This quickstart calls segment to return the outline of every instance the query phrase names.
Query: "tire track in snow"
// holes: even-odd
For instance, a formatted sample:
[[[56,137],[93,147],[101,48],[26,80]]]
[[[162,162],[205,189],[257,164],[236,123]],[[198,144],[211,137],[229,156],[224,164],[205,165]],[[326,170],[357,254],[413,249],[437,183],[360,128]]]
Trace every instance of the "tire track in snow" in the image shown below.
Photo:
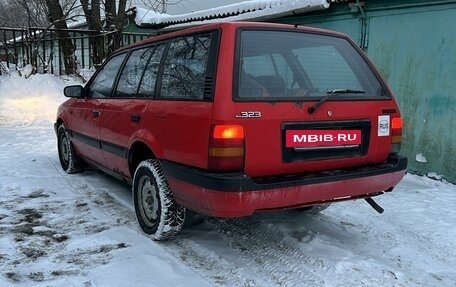
[[[278,286],[324,286],[324,279],[316,273],[325,269],[322,261],[307,255],[303,253],[303,251],[296,247],[296,242],[286,234],[276,230],[271,225],[266,228],[253,219],[247,219],[223,220],[211,219],[210,222],[219,232],[222,236],[223,240],[232,248],[236,250],[240,253],[243,260],[247,261],[247,265],[263,278],[270,280],[269,284],[274,284]]]
[[[165,250],[180,260],[215,286],[233,286],[234,281],[236,286],[261,286],[265,280],[268,285],[285,286],[321,286],[324,281],[317,275],[311,272],[307,265],[317,266],[320,270],[322,266],[321,262],[302,253],[302,251],[296,248],[288,235],[275,231],[262,229],[253,222],[243,220],[221,221],[210,219],[211,225],[221,233],[224,242],[231,248],[240,253],[243,260],[248,261],[248,267],[258,276],[245,276],[242,269],[210,250],[189,239],[181,239],[177,238],[167,243],[161,243]],[[135,212],[125,206],[107,191],[101,191],[96,187],[91,186],[89,182],[81,177],[65,174],[59,167],[56,162],[52,161],[57,170],[76,193],[83,194],[105,214],[110,217],[115,219],[117,224],[126,226],[143,236],[147,236],[140,229],[136,222]],[[252,277],[260,278],[263,282],[256,282]]]
[[[253,279],[246,278],[239,267],[206,248],[191,240],[187,239],[179,239],[177,238],[172,241],[164,244],[166,250],[185,263],[200,274],[215,286],[241,286],[246,287],[263,286]]]
[[[86,180],[82,177],[77,175],[70,175],[66,173],[60,168],[59,164],[55,162],[54,158],[49,158],[54,167],[57,171],[68,184],[68,185],[75,193],[84,195],[91,203],[98,207],[101,212],[114,219],[118,225],[124,225],[138,232],[141,232],[139,228],[136,224],[136,220],[134,212],[126,207],[106,190],[106,188],[100,188],[94,187]],[[97,191],[98,188],[101,191]]]
[[[173,240],[168,242],[160,242],[161,246],[169,253],[183,262],[190,268],[207,280],[214,286],[233,286],[233,280],[236,286],[259,286],[255,281],[244,276],[237,266],[204,247],[193,241],[186,239],[179,239],[178,236]],[[98,188],[92,186],[84,178],[73,175],[67,175],[51,157],[50,160],[58,172],[64,179],[75,193],[82,194],[104,214],[114,219],[118,225],[123,225],[137,232],[139,236],[148,236],[142,232],[136,220],[133,207],[130,209],[109,193],[106,191],[97,191]]]
[[[239,286],[257,286],[256,284],[243,277],[236,266],[216,255],[212,254],[206,249],[189,240],[180,240],[178,237],[171,241],[159,243],[165,250],[184,263],[190,268],[199,274],[215,286],[231,286],[232,281],[235,280]],[[121,204],[112,196],[106,192],[100,193],[86,183],[78,182],[82,187],[83,192],[106,214],[115,219],[119,225],[124,225],[131,229],[136,231],[138,235],[148,237],[147,235],[143,233],[137,223],[134,212]]]
[[[17,180],[25,179],[29,181],[23,188],[14,184],[10,187],[0,187],[8,189],[8,196],[0,199],[0,211],[7,211],[5,216],[0,215],[1,220],[0,229],[1,245],[6,244],[8,247],[5,253],[0,251],[1,276],[10,283],[16,283],[28,285],[45,284],[68,275],[73,276],[83,275],[84,269],[107,263],[112,257],[111,251],[127,247],[127,244],[106,241],[74,249],[70,248],[68,243],[70,239],[86,235],[92,235],[107,229],[109,224],[106,220],[93,220],[84,194],[77,192],[71,195],[66,192],[58,193],[61,188],[73,190],[66,179],[62,179],[51,169],[55,165],[53,160],[48,164],[51,157],[37,153],[29,162],[20,163],[29,165],[21,175],[13,175],[11,183]],[[46,267],[40,267],[42,261],[47,261]],[[29,170],[34,172],[34,177],[29,174]]]

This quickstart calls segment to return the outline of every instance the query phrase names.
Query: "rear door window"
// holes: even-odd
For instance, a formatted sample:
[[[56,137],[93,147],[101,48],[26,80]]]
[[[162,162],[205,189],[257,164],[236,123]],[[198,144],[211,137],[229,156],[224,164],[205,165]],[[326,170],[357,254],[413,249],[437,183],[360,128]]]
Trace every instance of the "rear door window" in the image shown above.
[[[133,50],[125,64],[118,82],[114,97],[120,98],[143,97],[154,97],[156,82],[162,56],[165,48],[165,44],[156,45]]]
[[[138,95],[140,97],[155,97],[155,88],[157,79],[159,72],[160,65],[162,58],[166,46],[165,44],[161,44],[151,48],[151,56],[143,75],[139,88]]]
[[[151,47],[134,50],[132,53],[131,53],[124,67],[119,80],[114,96],[115,97],[123,98],[124,97],[133,97],[136,95],[141,78],[151,55],[153,50]]]
[[[182,37],[174,39],[171,43],[168,51],[164,68],[160,98],[176,99],[203,100],[205,81],[209,57],[212,37],[210,33],[206,34]]]
[[[294,100],[298,98],[305,100],[312,100],[323,97],[329,93],[342,90],[349,90],[354,92],[338,93],[334,98],[377,98],[386,96],[382,86],[369,66],[360,54],[346,39],[325,35],[288,31],[242,30],[237,45],[239,53],[236,76],[237,81],[234,85],[236,98],[243,99],[270,100],[274,98],[279,101]]]

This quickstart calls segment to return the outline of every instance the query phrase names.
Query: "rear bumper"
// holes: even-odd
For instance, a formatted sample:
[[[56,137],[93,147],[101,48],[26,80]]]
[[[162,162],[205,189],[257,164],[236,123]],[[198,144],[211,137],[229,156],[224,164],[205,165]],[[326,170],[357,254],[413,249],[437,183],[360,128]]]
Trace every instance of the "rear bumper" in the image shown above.
[[[200,213],[223,218],[240,217],[250,215],[256,211],[265,210],[285,209],[327,202],[341,201],[378,195],[393,188],[403,178],[407,165],[407,158],[399,156],[390,156],[385,163],[376,165],[359,167],[351,169],[269,178],[251,178],[239,173],[225,173],[221,174],[209,173],[164,161],[162,163],[172,189],[178,203]]]

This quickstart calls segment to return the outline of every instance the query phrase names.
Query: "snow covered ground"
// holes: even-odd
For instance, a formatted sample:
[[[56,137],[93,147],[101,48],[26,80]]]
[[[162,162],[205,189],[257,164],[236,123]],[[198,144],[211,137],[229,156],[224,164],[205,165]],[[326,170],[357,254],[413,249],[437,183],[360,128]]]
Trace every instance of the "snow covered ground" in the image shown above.
[[[132,205],[130,187],[95,170],[90,170],[77,175],[67,175],[61,169],[58,162],[53,122],[56,108],[65,98],[60,94],[64,85],[75,83],[70,77],[63,80],[52,76],[35,75],[26,80],[19,77],[0,77],[0,286],[283,286],[456,286],[456,185],[408,174],[395,191],[377,198],[377,202],[387,210],[380,216],[363,200],[335,204],[317,216],[295,211],[258,214],[249,218],[226,221],[208,219],[199,225],[185,228],[172,242],[156,243],[139,231]]]

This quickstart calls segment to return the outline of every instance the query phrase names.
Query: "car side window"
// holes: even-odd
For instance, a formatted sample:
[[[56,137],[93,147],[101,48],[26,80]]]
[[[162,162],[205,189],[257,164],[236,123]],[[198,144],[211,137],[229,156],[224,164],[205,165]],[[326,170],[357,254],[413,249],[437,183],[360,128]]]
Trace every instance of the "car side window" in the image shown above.
[[[151,48],[151,54],[152,54],[145,70],[139,86],[138,97],[154,97],[155,88],[160,66],[161,61],[166,45],[162,44]]]
[[[113,88],[113,84],[118,73],[120,67],[126,56],[126,52],[113,57],[104,65],[98,73],[95,78],[92,82],[89,88],[88,96],[92,98],[101,98],[110,97]]]
[[[135,50],[131,53],[123,69],[117,85],[117,88],[114,94],[114,97],[124,98],[127,97],[135,97],[137,93],[138,87],[142,76],[150,57],[153,51],[153,48],[149,47]]]
[[[166,98],[183,99],[202,100],[204,95],[204,86],[206,74],[206,70],[208,61],[211,43],[211,33],[206,34],[183,37],[175,39],[171,42],[169,50],[167,54],[163,75],[160,98]]]

